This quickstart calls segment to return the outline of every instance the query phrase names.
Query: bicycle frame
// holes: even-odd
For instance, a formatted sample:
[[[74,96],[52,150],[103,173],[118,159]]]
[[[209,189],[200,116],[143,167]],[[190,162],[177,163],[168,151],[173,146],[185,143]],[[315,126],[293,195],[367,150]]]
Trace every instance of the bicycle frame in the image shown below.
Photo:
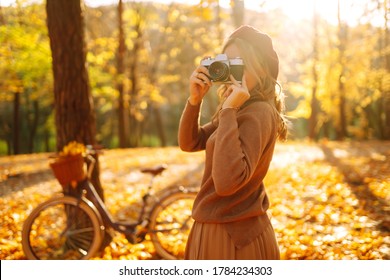
[[[124,234],[129,241],[133,244],[143,241],[146,233],[151,232],[148,228],[149,220],[149,216],[145,216],[145,210],[148,205],[148,199],[151,195],[151,192],[155,176],[165,169],[157,169],[156,172],[150,172],[152,176],[149,184],[147,188],[147,192],[143,195],[142,200],[143,201],[141,210],[137,221],[132,223],[120,222],[116,221],[112,216],[89,179],[95,166],[95,162],[94,157],[88,156],[84,159],[91,161],[87,171],[87,178],[78,183],[77,187],[79,190],[79,196],[77,199],[83,200],[93,208],[102,221],[104,227],[107,227]],[[174,187],[166,192],[166,196],[168,196],[173,192],[184,192],[189,191],[182,187]],[[162,197],[152,204],[152,208],[149,214],[160,204],[160,201],[164,200],[165,196]],[[159,232],[170,231],[174,229],[166,229],[164,230],[159,230]],[[181,227],[185,229],[185,225]]]
[[[86,180],[80,182],[78,186],[81,191],[81,195],[79,199],[84,196],[86,200],[91,202],[95,206],[96,210],[101,217],[105,227],[109,227],[128,236],[132,236],[136,234],[136,227],[142,224],[143,218],[141,214],[137,222],[131,223],[117,222],[111,215],[104,203],[99,196],[97,192],[94,187],[88,179],[84,179]],[[142,208],[146,208],[145,201]]]

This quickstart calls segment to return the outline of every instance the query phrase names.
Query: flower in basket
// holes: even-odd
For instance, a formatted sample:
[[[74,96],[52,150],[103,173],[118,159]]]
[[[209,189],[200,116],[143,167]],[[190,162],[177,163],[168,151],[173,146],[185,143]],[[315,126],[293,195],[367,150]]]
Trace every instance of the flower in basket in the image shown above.
[[[73,187],[77,187],[77,182],[81,181],[85,178],[84,161],[84,157],[86,154],[86,148],[84,144],[73,141],[63,147],[63,150],[59,152],[58,157],[52,162],[50,164],[55,176],[60,183],[60,184],[64,186],[69,184]]]
[[[60,157],[69,156],[85,155],[86,153],[86,147],[84,144],[76,142],[77,141],[71,141],[65,146],[64,146],[62,151],[60,151],[59,155]]]

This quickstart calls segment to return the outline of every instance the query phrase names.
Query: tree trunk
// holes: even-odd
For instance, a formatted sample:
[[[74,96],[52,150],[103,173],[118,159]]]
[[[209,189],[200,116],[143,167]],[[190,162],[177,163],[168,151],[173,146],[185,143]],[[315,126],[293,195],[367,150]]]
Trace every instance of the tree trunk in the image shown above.
[[[131,133],[130,138],[130,146],[133,147],[139,146],[140,138],[141,138],[140,131],[140,126],[139,122],[136,117],[136,113],[137,109],[139,85],[138,74],[139,70],[138,69],[139,53],[142,47],[142,43],[143,31],[141,25],[142,20],[141,12],[139,7],[135,7],[135,11],[139,12],[136,17],[135,21],[134,32],[138,35],[134,39],[134,44],[131,55],[132,57],[129,69],[130,73],[131,86],[130,89],[130,129]]]
[[[339,105],[339,122],[336,128],[338,141],[344,139],[347,135],[347,125],[346,106],[345,72],[345,52],[347,37],[347,25],[342,22],[340,14],[341,13],[340,8],[340,0],[338,0],[338,41],[339,39],[338,45],[339,55],[338,62],[341,68],[338,81]]]
[[[117,63],[117,89],[119,94],[118,105],[118,130],[119,144],[120,148],[124,148],[128,146],[128,112],[127,110],[125,94],[124,90],[125,64],[126,51],[125,38],[123,26],[123,1],[119,0],[118,7],[118,29],[119,33],[118,38]]]
[[[37,100],[34,100],[32,105],[33,107],[32,117],[30,118],[31,117],[28,118],[29,128],[28,150],[29,153],[33,153],[34,151],[34,141],[38,127],[39,123],[39,114],[40,116],[39,108],[39,104]]]
[[[13,145],[13,154],[19,154],[20,152],[20,103],[20,93],[16,92],[15,94],[14,92],[13,113],[13,137],[12,141]]]
[[[232,11],[232,15],[235,28],[236,27],[242,26],[243,22],[245,9],[244,2],[243,0],[232,0],[231,3]]]
[[[316,68],[317,64],[319,61],[318,40],[319,42],[318,31],[318,16],[316,10],[315,2],[314,1],[313,24],[313,51],[312,76],[313,80],[312,81],[313,85],[312,86],[311,109],[311,114],[309,118],[309,137],[311,140],[315,140],[317,136],[317,125],[318,121],[319,107],[317,97],[318,74]]]
[[[160,141],[160,145],[163,147],[165,147],[167,145],[166,140],[165,131],[163,127],[163,123],[160,110],[159,107],[155,106],[153,106],[153,111],[155,119],[155,122],[156,126]]]
[[[0,25],[4,25],[5,24],[5,20],[3,14],[3,10],[1,9],[3,9],[1,5],[0,7]]]
[[[45,152],[49,152],[50,150],[50,132],[48,128],[46,127],[45,126],[44,133],[44,142]]]
[[[385,0],[383,4],[384,8],[384,50],[385,56],[384,63],[385,61],[384,69],[385,67],[387,73],[390,73],[390,37],[390,32],[388,26],[388,14],[389,10],[388,3],[389,5],[388,0]],[[384,90],[383,96],[384,94],[384,100],[383,104],[384,108],[384,125],[383,130],[384,139],[389,140],[390,140],[390,91],[388,87]]]
[[[222,10],[220,5],[220,1],[219,0],[217,1],[216,10],[216,19],[217,37],[219,42],[219,46],[220,44],[222,46],[224,38],[224,34],[222,26]]]
[[[57,149],[60,150],[70,141],[76,141],[86,144],[95,144],[96,126],[92,97],[90,92],[89,81],[86,65],[86,52],[84,40],[84,20],[80,0],[47,0],[46,8],[47,12],[47,22],[50,40],[50,45],[52,53],[52,61],[54,81],[55,109],[55,117],[57,140]],[[99,176],[99,163],[96,155],[96,165],[92,177],[92,182],[97,190],[103,200],[103,190],[100,183]]]

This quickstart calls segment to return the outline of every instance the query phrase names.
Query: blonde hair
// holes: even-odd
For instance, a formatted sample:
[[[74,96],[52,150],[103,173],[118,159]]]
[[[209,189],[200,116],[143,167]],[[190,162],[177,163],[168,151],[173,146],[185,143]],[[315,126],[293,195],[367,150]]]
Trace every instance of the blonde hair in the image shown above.
[[[288,132],[288,121],[284,114],[285,107],[284,102],[285,97],[280,84],[273,78],[263,55],[261,52],[255,50],[252,45],[239,38],[230,38],[225,43],[223,49],[223,53],[227,47],[233,44],[240,50],[241,57],[244,62],[246,71],[254,74],[258,85],[250,91],[251,97],[256,97],[261,101],[269,103],[276,111],[279,116],[278,138],[281,140],[286,140]],[[223,101],[222,97],[228,86],[223,84],[218,88],[217,93],[220,99],[220,103],[218,107],[217,112],[213,117],[213,121],[217,121],[218,113],[222,106]]]

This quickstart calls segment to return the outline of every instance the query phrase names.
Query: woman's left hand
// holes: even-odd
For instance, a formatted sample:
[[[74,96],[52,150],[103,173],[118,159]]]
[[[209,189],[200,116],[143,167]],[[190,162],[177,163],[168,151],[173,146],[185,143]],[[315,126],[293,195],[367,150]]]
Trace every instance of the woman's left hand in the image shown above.
[[[242,78],[242,84],[240,84],[231,74],[230,78],[232,82],[232,83],[225,92],[224,94],[225,100],[222,106],[222,109],[231,108],[240,108],[250,97],[250,95],[246,84],[245,75]]]

